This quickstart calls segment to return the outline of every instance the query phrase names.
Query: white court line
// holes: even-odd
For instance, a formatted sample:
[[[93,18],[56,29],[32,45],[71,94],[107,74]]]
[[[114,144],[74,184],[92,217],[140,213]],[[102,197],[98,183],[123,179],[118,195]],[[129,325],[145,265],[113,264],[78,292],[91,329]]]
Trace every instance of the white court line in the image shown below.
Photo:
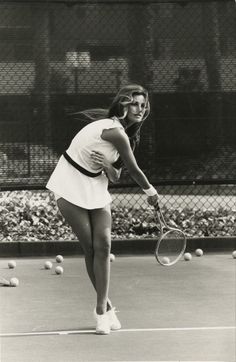
[[[213,327],[193,327],[171,328],[139,328],[122,329],[115,331],[115,333],[128,332],[150,332],[173,331],[192,331],[223,330],[236,330],[236,326],[217,326]],[[32,332],[6,333],[2,333],[0,334],[0,338],[3,337],[10,337],[37,336],[56,335],[60,335],[83,334],[91,334],[95,333],[95,329],[87,330],[79,329],[81,330],[66,330],[52,331]]]

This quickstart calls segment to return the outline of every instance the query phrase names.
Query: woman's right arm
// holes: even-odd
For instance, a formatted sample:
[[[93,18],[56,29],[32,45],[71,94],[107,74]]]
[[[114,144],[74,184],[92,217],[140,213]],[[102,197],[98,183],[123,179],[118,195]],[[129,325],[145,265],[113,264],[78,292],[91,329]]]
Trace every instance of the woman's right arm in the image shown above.
[[[147,178],[143,172],[139,167],[136,160],[130,145],[129,139],[126,133],[122,129],[118,128],[114,128],[112,129],[104,130],[102,136],[103,139],[110,142],[114,145],[117,150],[127,169],[130,175],[134,180],[143,190],[147,194],[148,198],[148,202],[151,204],[156,204],[158,200],[158,195],[155,189],[149,182]]]

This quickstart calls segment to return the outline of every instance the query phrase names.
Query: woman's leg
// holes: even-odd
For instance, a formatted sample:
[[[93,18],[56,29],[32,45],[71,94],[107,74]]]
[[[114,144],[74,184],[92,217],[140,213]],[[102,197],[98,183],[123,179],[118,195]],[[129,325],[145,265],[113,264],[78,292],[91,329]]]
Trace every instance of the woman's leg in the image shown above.
[[[97,297],[97,309],[96,307],[97,314],[104,314],[107,309],[108,293],[109,289],[110,273],[110,260],[111,238],[111,215],[110,204],[101,209],[95,209],[91,211],[91,221],[93,233],[93,239],[94,261],[93,269],[95,274]]]
[[[97,293],[97,314],[104,314],[104,304],[106,302],[109,284],[110,264],[110,248],[111,240],[110,236],[111,230],[111,214],[109,205],[102,209],[97,209],[90,211],[79,207],[69,202],[62,198],[59,198],[57,202],[59,210],[78,238],[84,251],[86,267],[89,277]],[[108,300],[105,310],[111,309],[111,302]],[[104,253],[106,256],[105,261],[103,257]],[[98,274],[96,278],[94,274]],[[99,285],[97,288],[97,281]]]
[[[69,202],[62,198],[60,198],[57,202],[60,211],[62,215],[65,219],[67,223],[71,226],[73,231],[78,238],[81,244],[85,256],[85,260],[87,272],[92,283],[96,291],[96,284],[94,272],[94,262],[93,239],[93,235],[91,222],[89,212],[88,210],[81,208]]]

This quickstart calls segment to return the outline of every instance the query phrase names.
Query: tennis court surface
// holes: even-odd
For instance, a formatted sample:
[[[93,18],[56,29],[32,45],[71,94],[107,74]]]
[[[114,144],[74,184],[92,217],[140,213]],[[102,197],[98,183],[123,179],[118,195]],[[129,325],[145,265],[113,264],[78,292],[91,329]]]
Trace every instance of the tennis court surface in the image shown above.
[[[206,253],[201,257],[194,256],[190,262],[182,260],[173,267],[164,267],[158,264],[153,255],[138,255],[134,256],[118,255],[111,265],[112,272],[110,294],[113,304],[117,307],[123,328],[106,336],[95,335],[93,313],[95,295],[86,275],[83,257],[79,256],[73,257],[65,256],[63,263],[64,273],[60,275],[55,275],[55,266],[58,265],[53,257],[23,258],[15,258],[17,265],[15,269],[8,269],[8,258],[1,258],[0,263],[1,276],[9,279],[14,276],[20,279],[19,287],[0,287],[1,349],[1,362],[30,362],[55,361],[59,362],[102,361],[214,361],[236,362],[236,263],[229,251],[225,252]],[[50,260],[54,263],[51,270],[44,270],[45,260]]]

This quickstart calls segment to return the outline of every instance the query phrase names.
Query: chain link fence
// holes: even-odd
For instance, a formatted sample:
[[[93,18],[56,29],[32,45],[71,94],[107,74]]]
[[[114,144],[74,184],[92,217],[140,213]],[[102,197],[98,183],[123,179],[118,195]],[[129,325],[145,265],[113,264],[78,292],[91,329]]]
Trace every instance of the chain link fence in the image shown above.
[[[107,108],[120,87],[131,82],[141,84],[148,89],[151,99],[151,114],[142,127],[141,142],[136,154],[139,165],[157,188],[167,209],[188,210],[188,219],[192,217],[191,210],[211,210],[215,214],[220,209],[227,209],[227,218],[235,218],[236,169],[236,16],[234,0],[218,1],[167,1],[163,0],[151,1],[50,1],[40,1],[1,1],[0,12],[0,190],[43,189],[59,157],[69,144],[72,137],[85,125],[72,114],[90,108]],[[111,186],[115,207],[134,208],[146,207],[145,200],[124,169],[119,186]],[[230,235],[235,231],[232,226]]]

